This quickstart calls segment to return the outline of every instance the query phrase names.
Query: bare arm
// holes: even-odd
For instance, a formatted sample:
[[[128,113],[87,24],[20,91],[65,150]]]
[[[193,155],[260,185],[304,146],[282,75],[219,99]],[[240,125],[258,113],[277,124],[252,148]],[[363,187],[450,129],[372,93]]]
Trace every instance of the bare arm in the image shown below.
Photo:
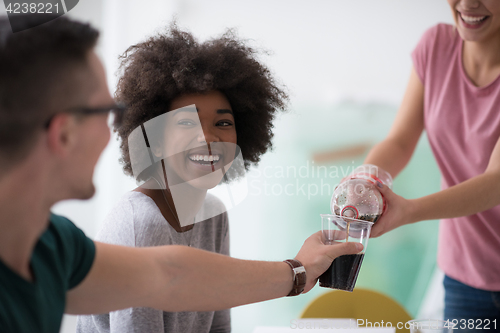
[[[289,266],[282,262],[272,262],[241,260],[197,249],[176,245],[147,248],[132,248],[101,243],[96,242],[96,257],[90,272],[81,284],[67,294],[67,313],[76,314],[102,313],[130,307],[151,307],[167,311],[212,311],[286,296],[292,288],[292,274]],[[307,283],[305,291],[311,290],[317,279],[329,266],[335,257],[344,254],[353,254],[362,250],[353,243],[348,243],[333,245],[323,245],[319,231],[307,239],[296,258],[304,264],[307,272]]]
[[[371,237],[377,237],[400,226],[424,220],[448,218],[471,215],[492,208],[500,203],[500,193],[498,189],[500,185],[500,139],[496,145],[490,157],[488,166],[484,173],[447,189],[418,199],[407,200],[395,194],[384,185],[381,190],[388,203],[388,209],[381,218],[374,226],[371,233]],[[391,131],[386,139],[372,149],[364,163],[376,164],[388,171],[394,178],[410,159],[424,126],[423,121],[423,86],[413,69],[406,94]]]
[[[500,139],[496,144],[495,148],[491,156],[487,170],[483,173],[468,180],[444,190],[424,197],[412,200],[414,204],[412,213],[411,214],[413,222],[425,220],[449,218],[472,215],[489,209],[500,204]]]
[[[381,142],[371,149],[364,163],[376,165],[389,172],[394,179],[406,165],[410,159],[424,127],[423,113],[424,87],[414,69],[412,69],[406,91],[401,105],[391,129],[387,137]]]
[[[408,224],[424,220],[428,220],[457,217],[471,215],[492,208],[500,203],[500,138],[497,142],[490,158],[488,166],[484,173],[451,187],[433,194],[419,198],[410,200],[405,199],[397,195],[385,186],[380,189],[388,203],[389,208],[375,225],[372,230],[372,237],[377,237],[402,225]]]

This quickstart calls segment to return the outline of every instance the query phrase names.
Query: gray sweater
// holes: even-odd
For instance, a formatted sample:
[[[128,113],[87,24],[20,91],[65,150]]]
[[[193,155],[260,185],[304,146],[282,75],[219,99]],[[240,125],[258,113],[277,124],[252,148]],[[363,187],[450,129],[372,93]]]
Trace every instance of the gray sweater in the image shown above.
[[[129,192],[121,199],[109,214],[95,240],[107,243],[136,247],[169,245],[173,244],[186,245],[222,254],[229,255],[229,235],[227,214],[223,213],[205,221],[195,223],[192,230],[182,233],[176,232],[165,219],[152,199],[140,192]],[[179,333],[230,332],[230,309],[212,312],[165,312],[149,308],[130,308],[105,314],[83,316],[79,316],[77,320],[77,333]],[[222,202],[208,193],[201,210],[217,209],[221,211]]]

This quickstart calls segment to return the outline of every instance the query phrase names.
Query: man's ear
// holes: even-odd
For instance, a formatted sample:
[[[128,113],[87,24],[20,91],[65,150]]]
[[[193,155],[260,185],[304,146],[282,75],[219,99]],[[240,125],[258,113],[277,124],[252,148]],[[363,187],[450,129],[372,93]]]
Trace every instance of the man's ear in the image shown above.
[[[48,145],[50,150],[55,154],[59,156],[63,157],[67,156],[74,147],[76,141],[77,131],[76,124],[76,120],[70,115],[66,113],[61,113],[55,115],[52,119],[49,128],[47,129]]]

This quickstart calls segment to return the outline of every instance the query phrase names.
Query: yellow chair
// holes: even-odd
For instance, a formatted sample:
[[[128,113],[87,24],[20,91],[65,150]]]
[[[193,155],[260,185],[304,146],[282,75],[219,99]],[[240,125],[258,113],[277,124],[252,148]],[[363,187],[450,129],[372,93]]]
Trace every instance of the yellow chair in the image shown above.
[[[396,333],[409,332],[410,330],[404,327],[405,323],[412,319],[403,306],[393,299],[385,295],[375,291],[361,288],[357,288],[351,293],[337,290],[333,290],[317,297],[311,303],[307,305],[299,318],[353,318],[357,320],[359,327],[370,327],[370,322],[373,328],[377,323],[380,327],[382,323],[385,328],[388,322],[392,323],[392,327],[396,327]],[[365,324],[360,324],[362,319]]]

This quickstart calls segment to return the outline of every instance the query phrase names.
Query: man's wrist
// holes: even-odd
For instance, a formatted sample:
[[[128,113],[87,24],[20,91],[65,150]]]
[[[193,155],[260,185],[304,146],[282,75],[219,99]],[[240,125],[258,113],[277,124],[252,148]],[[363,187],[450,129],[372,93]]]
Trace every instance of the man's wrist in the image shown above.
[[[301,262],[295,259],[289,259],[287,260],[283,261],[289,265],[292,271],[293,286],[290,292],[287,296],[295,296],[300,295],[304,291],[305,285],[307,280],[306,271],[304,267]]]

